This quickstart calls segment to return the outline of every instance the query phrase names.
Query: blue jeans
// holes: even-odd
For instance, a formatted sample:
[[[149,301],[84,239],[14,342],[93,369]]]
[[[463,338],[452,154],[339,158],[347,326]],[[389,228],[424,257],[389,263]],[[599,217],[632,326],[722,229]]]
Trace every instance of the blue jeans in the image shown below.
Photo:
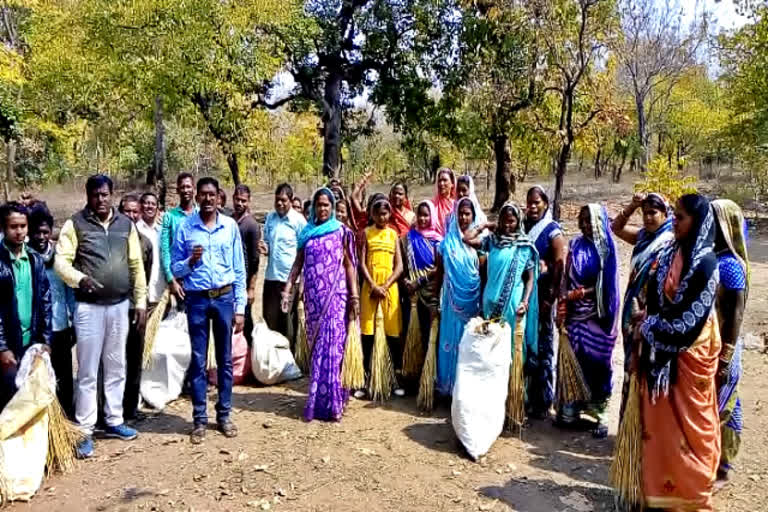
[[[221,423],[229,419],[232,399],[233,373],[231,341],[233,329],[234,305],[234,295],[231,291],[219,297],[211,299],[204,293],[187,291],[185,301],[192,352],[188,371],[193,407],[193,421],[196,426],[207,424],[207,380],[206,367],[210,327],[212,327],[217,365],[218,399],[216,406],[217,422]]]

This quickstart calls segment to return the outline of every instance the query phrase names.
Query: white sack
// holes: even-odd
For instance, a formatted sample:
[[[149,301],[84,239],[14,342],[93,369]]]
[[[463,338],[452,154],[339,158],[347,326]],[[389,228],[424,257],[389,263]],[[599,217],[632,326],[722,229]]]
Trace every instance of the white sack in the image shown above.
[[[142,371],[140,386],[141,397],[153,408],[161,410],[170,402],[178,398],[181,393],[185,374],[191,359],[191,344],[189,335],[186,314],[173,309],[160,324],[155,340],[152,356],[147,368]]]
[[[296,364],[290,349],[289,341],[279,333],[270,330],[264,322],[257,322],[252,332],[252,341],[251,357],[253,376],[261,383],[265,385],[273,385],[286,381],[298,379],[303,375]]]

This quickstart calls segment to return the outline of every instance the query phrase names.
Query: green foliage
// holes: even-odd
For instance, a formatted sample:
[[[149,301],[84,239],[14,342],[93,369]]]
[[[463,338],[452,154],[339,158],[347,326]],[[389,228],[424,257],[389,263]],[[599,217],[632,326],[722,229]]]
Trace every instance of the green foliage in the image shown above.
[[[644,181],[635,184],[634,188],[636,192],[648,193],[653,192],[659,193],[665,196],[669,201],[673,203],[681,196],[689,193],[695,193],[696,189],[695,185],[696,181],[695,177],[683,175],[676,167],[671,166],[666,158],[657,156],[650,163],[647,171],[644,176]]]

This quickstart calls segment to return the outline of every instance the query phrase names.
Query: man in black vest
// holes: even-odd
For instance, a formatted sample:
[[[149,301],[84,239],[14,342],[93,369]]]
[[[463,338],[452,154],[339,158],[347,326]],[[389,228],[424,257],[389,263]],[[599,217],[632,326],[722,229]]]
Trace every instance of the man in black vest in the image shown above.
[[[138,230],[129,218],[115,210],[111,205],[113,186],[111,179],[104,175],[94,175],[86,182],[87,206],[67,220],[62,229],[56,249],[55,270],[66,284],[75,289],[76,306],[74,320],[77,342],[78,374],[76,394],[76,420],[86,436],[78,448],[78,456],[84,459],[93,455],[92,433],[97,420],[97,380],[100,363],[103,369],[105,401],[106,436],[132,441],[138,433],[123,422],[123,398],[126,376],[126,341],[130,325],[129,312],[131,295],[135,305],[134,321],[139,331],[143,329],[146,318],[146,286]]]

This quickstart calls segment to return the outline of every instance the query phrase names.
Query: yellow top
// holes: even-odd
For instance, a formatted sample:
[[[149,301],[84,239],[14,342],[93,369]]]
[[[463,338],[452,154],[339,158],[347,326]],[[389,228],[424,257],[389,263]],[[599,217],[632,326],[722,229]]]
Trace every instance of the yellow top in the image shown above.
[[[79,288],[79,284],[85,274],[75,269],[73,265],[78,246],[77,234],[72,220],[68,219],[60,231],[59,238],[56,248],[56,257],[54,261],[54,270],[68,287],[75,289]],[[128,263],[133,285],[133,303],[137,309],[145,309],[147,296],[146,279],[144,273],[141,245],[137,230],[134,225],[130,232],[128,240]],[[111,213],[109,218],[101,224],[107,227],[111,218]]]
[[[397,231],[389,227],[380,229],[375,226],[369,226],[365,231],[367,250],[365,264],[373,282],[379,285],[385,284],[393,272],[395,259],[396,245],[398,241]],[[382,309],[386,335],[390,337],[400,337],[402,326],[399,298],[398,286],[395,282],[388,290],[387,298],[382,302]],[[361,335],[374,335],[374,329],[377,301],[371,299],[370,295],[371,291],[369,284],[365,281],[361,295]]]

